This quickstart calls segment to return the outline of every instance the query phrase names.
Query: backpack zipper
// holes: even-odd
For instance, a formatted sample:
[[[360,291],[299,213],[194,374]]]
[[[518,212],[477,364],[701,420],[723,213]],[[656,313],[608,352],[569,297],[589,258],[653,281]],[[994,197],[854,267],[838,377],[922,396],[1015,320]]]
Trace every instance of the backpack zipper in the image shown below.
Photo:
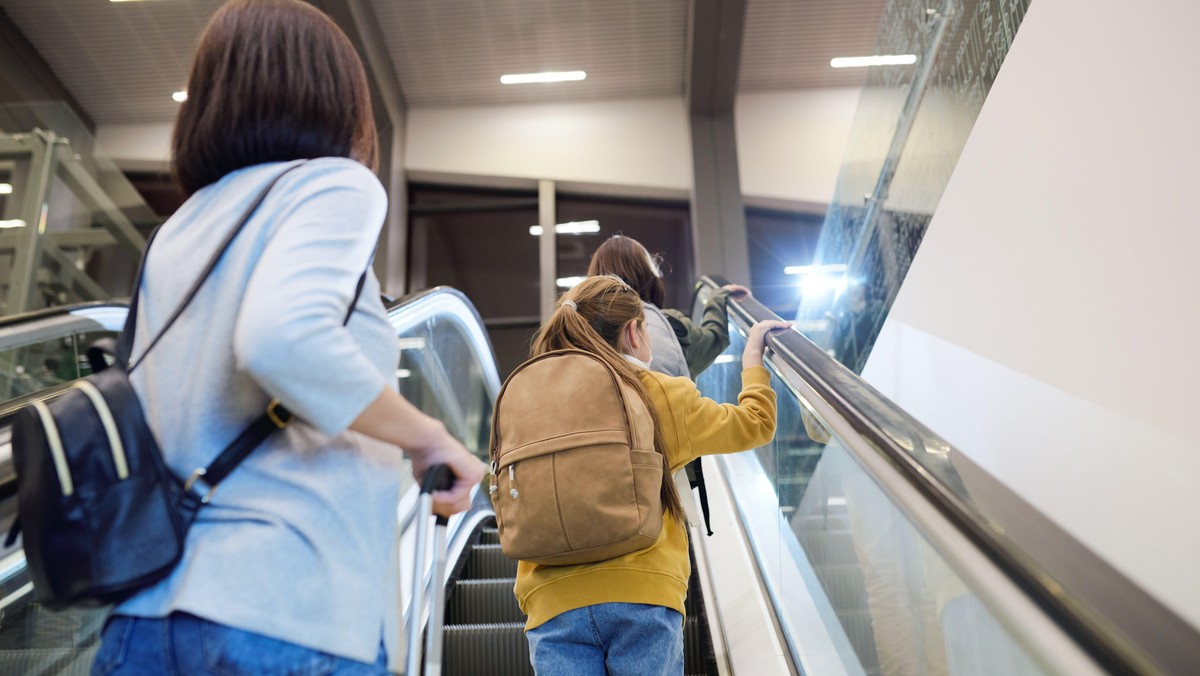
[[[515,500],[519,498],[519,492],[516,486],[515,477],[515,463],[509,465],[510,491],[511,498]]]

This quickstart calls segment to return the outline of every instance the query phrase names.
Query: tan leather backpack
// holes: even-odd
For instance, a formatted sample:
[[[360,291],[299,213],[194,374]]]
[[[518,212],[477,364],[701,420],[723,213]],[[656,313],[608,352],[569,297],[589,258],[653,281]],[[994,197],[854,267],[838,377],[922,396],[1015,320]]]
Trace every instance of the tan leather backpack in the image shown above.
[[[662,529],[663,511],[660,494],[663,463],[661,454],[654,449],[652,419],[638,394],[620,381],[616,372],[598,356],[579,350],[559,350],[537,356],[520,365],[504,382],[493,413],[490,453],[492,473],[490,495],[497,519],[502,550],[507,557],[552,566],[602,561],[652,546]]]

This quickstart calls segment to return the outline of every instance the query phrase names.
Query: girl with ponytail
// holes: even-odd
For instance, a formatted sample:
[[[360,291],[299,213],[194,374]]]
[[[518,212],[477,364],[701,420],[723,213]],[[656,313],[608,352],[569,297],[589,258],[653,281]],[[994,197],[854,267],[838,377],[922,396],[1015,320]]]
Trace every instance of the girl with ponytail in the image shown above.
[[[663,456],[662,502],[665,514],[658,539],[651,547],[605,561],[575,565],[541,565],[520,561],[514,593],[527,617],[526,631],[533,666],[538,674],[656,674],[679,676],[683,673],[683,611],[690,571],[686,519],[671,475],[698,456],[753,449],[768,442],[775,432],[775,396],[761,362],[766,334],[791,327],[789,322],[761,322],[750,329],[743,357],[743,385],[737,404],[719,404],[702,396],[688,377],[673,377],[649,370],[652,346],[642,302],[637,292],[615,275],[591,276],[564,294],[556,310],[535,337],[530,357],[561,349],[580,349],[601,357],[642,399],[653,420],[655,447]]]

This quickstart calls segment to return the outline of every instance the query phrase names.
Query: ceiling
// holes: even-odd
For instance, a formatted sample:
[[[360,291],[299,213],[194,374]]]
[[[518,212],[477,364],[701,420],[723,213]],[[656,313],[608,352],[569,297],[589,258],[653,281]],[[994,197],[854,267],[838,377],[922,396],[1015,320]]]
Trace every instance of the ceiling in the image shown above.
[[[398,84],[410,107],[513,104],[530,102],[682,96],[687,66],[688,0],[365,0],[374,11]],[[96,124],[172,122],[177,108],[170,94],[184,87],[193,50],[202,29],[223,0],[156,0],[113,3],[102,0],[0,0],[0,6]],[[788,90],[862,85],[862,69],[831,69],[830,57],[872,54],[885,0],[747,0],[738,91]],[[500,74],[580,69],[589,73],[585,81],[553,84],[509,86],[499,84]]]

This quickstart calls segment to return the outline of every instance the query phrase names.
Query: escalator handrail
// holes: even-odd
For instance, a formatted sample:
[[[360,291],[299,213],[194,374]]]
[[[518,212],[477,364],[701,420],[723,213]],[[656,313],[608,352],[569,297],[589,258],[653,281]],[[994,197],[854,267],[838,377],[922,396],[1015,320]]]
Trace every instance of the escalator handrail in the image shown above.
[[[387,315],[390,317],[434,296],[448,296],[460,301],[471,311],[479,326],[483,327],[483,322],[474,306],[461,291],[447,286],[439,286],[412,293],[386,304]],[[8,427],[12,414],[30,402],[48,399],[70,388],[70,381],[0,404],[0,428]],[[15,316],[6,324],[12,326],[27,322],[39,321],[48,317],[64,314],[87,307],[116,305],[111,302],[99,302],[74,305]],[[16,495],[16,474],[10,472],[0,478],[0,501]],[[493,356],[494,352],[485,330],[482,335],[488,341],[487,348]],[[489,382],[489,387],[494,390],[498,389]]]
[[[983,515],[960,492],[922,464],[916,455],[932,448],[941,457],[953,456],[953,463],[976,467],[962,453],[836,360],[797,330],[768,336],[766,346],[840,416],[913,487],[1099,663],[1115,673],[1187,673],[1200,663],[1200,632],[980,468],[972,472],[973,482],[988,481],[987,491],[1011,518],[998,514]],[[727,299],[730,318],[744,330],[757,321],[780,319],[755,298]],[[1015,534],[1058,548],[1053,570],[1025,553],[1031,550]],[[703,289],[717,289],[729,282],[714,275],[701,277],[696,286],[692,307]],[[847,443],[847,452],[861,452]]]

